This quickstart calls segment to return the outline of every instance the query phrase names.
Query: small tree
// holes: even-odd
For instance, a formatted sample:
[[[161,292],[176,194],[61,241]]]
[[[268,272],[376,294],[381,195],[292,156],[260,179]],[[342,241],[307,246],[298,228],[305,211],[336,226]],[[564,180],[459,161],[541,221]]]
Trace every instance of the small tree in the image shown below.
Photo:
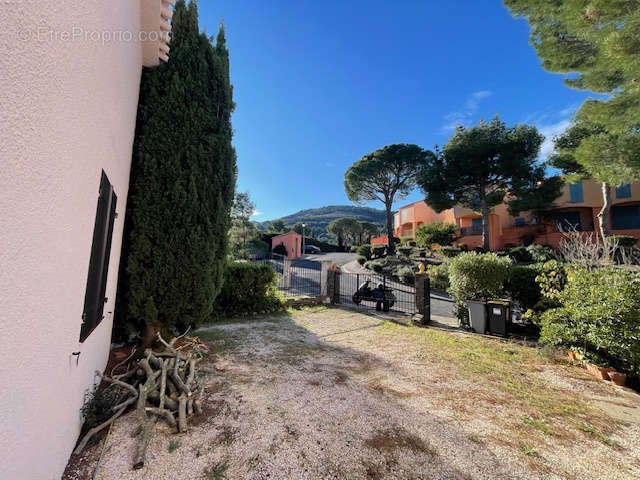
[[[369,243],[373,237],[380,235],[380,231],[379,226],[373,223],[369,222],[360,222],[361,228],[361,233],[359,241],[360,245]]]
[[[388,238],[388,246],[387,251],[390,256],[394,253],[392,206],[394,202],[407,196],[415,186],[416,176],[419,168],[428,158],[436,156],[431,152],[423,150],[420,146],[409,144],[392,144],[384,147],[366,155],[352,165],[345,174],[345,188],[348,198],[352,201],[358,203],[379,200],[384,204],[386,215],[386,226]]]
[[[355,243],[359,237],[362,228],[360,224],[356,219],[348,217],[343,217],[335,220],[330,223],[327,228],[328,232],[336,235],[338,241],[338,245],[342,247],[346,244]]]
[[[247,242],[257,235],[257,228],[251,220],[251,217],[255,211],[255,204],[252,202],[248,193],[236,193],[231,211],[231,216],[232,224],[229,232],[230,242],[232,252],[236,255],[246,250]]]
[[[504,202],[507,193],[518,198],[539,194],[539,186],[545,175],[545,168],[537,163],[537,157],[543,138],[534,126],[518,125],[509,128],[496,116],[488,123],[481,121],[479,125],[471,128],[457,127],[456,132],[443,149],[427,161],[419,173],[418,182],[426,196],[425,202],[439,212],[459,204],[481,212],[483,221],[482,233],[484,250],[489,250],[489,214],[494,207]],[[548,198],[544,200],[550,205],[554,199]]]
[[[268,231],[274,233],[281,233],[285,232],[286,228],[286,226],[283,220],[279,219],[273,221],[269,224]]]
[[[418,226],[415,233],[415,239],[418,246],[423,247],[428,247],[437,244],[441,246],[447,246],[452,244],[456,237],[457,230],[457,226],[454,224],[442,222],[432,222],[434,223],[425,224]]]

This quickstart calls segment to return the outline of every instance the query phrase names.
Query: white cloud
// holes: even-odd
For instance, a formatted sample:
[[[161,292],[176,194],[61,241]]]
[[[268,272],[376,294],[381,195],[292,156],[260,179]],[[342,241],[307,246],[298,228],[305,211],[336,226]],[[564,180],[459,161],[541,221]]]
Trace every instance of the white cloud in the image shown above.
[[[561,134],[569,127],[571,123],[570,119],[565,119],[556,123],[548,125],[538,125],[537,127],[541,134],[545,136],[545,139],[541,147],[540,154],[540,159],[546,160],[553,151],[554,149],[553,141],[555,137]]]
[[[252,214],[252,215],[250,216],[255,217],[262,215],[262,212],[261,212],[257,210],[255,210]]]
[[[464,104],[464,108],[459,111],[451,112],[444,117],[445,122],[441,128],[441,133],[450,134],[454,131],[456,126],[461,125],[466,127],[470,124],[478,110],[481,102],[492,95],[491,90],[481,90],[473,93],[468,97]]]
[[[577,103],[557,111],[553,111],[548,108],[543,111],[536,112],[526,117],[524,123],[536,125],[540,133],[546,137],[541,147],[539,157],[542,161],[547,160],[548,156],[553,153],[554,149],[553,140],[565,131],[571,124],[571,119],[579,107]]]

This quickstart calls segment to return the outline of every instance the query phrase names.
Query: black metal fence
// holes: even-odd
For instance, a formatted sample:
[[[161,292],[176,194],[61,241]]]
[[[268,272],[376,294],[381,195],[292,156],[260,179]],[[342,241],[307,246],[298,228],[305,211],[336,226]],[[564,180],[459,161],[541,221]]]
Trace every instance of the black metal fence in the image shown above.
[[[400,312],[413,315],[417,312],[415,287],[406,285],[382,274],[359,274],[340,272],[339,277],[339,292],[340,304],[362,309],[370,309],[374,308],[380,310],[387,308],[391,311]]]
[[[321,262],[306,260],[294,260],[288,261],[283,256],[273,255],[266,258],[254,260],[254,262],[268,265],[274,269],[278,275],[278,282],[277,287],[286,297],[305,296],[316,297],[322,295]]]

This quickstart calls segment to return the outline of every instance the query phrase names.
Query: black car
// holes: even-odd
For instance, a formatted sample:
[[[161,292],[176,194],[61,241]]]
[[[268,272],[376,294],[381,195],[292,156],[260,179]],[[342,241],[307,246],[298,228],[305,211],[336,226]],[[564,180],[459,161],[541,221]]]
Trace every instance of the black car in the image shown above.
[[[306,245],[304,251],[305,254],[317,254],[321,253],[321,249],[316,246],[312,245]]]

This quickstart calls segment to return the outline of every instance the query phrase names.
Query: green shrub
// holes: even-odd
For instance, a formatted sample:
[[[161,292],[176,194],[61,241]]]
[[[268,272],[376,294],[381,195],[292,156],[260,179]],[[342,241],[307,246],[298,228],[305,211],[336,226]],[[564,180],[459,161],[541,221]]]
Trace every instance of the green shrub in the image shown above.
[[[396,273],[402,283],[409,285],[414,285],[415,281],[415,273],[411,268],[407,266],[399,267]]]
[[[386,254],[387,246],[385,245],[379,245],[375,244],[377,245],[372,245],[371,250],[371,258],[379,258],[385,255]]]
[[[504,285],[505,290],[513,300],[519,304],[524,310],[533,309],[539,303],[542,297],[540,286],[535,279],[544,272],[544,267],[542,263],[528,265],[513,265],[510,269]]]
[[[414,239],[410,236],[406,236],[404,237],[400,237],[400,243],[403,245],[405,245],[409,243],[409,242],[413,240]]]
[[[565,288],[555,295],[561,306],[542,313],[542,323],[541,342],[557,346],[582,349],[588,359],[597,363],[608,364],[623,372],[629,373],[635,376],[640,376],[640,274],[622,269],[610,268],[603,268],[590,271],[582,269],[573,269],[567,273]]]
[[[618,247],[629,248],[634,247],[637,242],[637,238],[632,236],[624,235],[612,235],[607,237],[607,240],[612,243],[616,242]]]
[[[383,266],[383,265],[378,262],[373,261],[369,261],[364,264],[365,268],[369,269],[377,273],[378,273],[382,272]]]
[[[272,268],[266,265],[247,262],[233,262],[226,265],[224,273],[224,282],[222,290],[216,301],[215,310],[220,314],[237,314],[250,312],[273,311],[281,308],[283,304],[282,298],[277,291],[276,286],[277,274]]]
[[[449,274],[450,286],[449,291],[454,298],[458,317],[464,320],[466,316],[466,301],[470,299],[492,298],[500,296],[503,290],[503,285],[513,261],[508,257],[499,257],[493,253],[481,254],[474,252],[465,252],[449,260]]]
[[[246,250],[249,255],[262,256],[269,252],[269,245],[265,242],[257,238],[253,238],[247,242]]]
[[[284,244],[282,243],[280,243],[273,248],[273,253],[280,255],[287,256],[288,256],[288,253]]]
[[[532,261],[537,262],[545,262],[557,259],[557,256],[553,249],[547,246],[537,244],[533,244],[526,247],[528,252],[531,257]]]
[[[414,249],[413,247],[409,246],[401,246],[396,249],[401,253],[401,254],[407,257],[409,257],[412,253]]]
[[[415,239],[418,246],[425,247],[437,244],[443,246],[448,246],[452,244],[456,237],[457,231],[457,226],[453,224],[441,222],[432,222],[434,223],[425,224],[418,226],[415,233]]]
[[[427,269],[430,281],[430,286],[435,289],[446,291],[448,291],[450,285],[449,278],[449,263],[446,261],[439,265],[430,265]]]
[[[112,408],[119,403],[120,397],[117,391],[111,387],[101,389],[96,388],[91,392],[86,392],[83,406],[81,408],[81,412],[83,420],[83,431],[87,431],[96,426],[101,424],[110,418],[113,414]]]
[[[442,255],[446,257],[451,258],[455,257],[461,253],[461,249],[456,247],[446,246],[442,246],[439,250],[442,254]]]
[[[509,255],[511,256],[516,263],[526,263],[532,261],[532,257],[526,246],[518,246],[508,250]]]
[[[359,256],[356,258],[357,262],[361,265],[364,265],[367,260],[367,258],[363,256]]]
[[[356,253],[365,258],[367,259],[365,260],[370,260],[372,255],[372,246],[367,244],[366,244],[359,246],[356,251]]]

